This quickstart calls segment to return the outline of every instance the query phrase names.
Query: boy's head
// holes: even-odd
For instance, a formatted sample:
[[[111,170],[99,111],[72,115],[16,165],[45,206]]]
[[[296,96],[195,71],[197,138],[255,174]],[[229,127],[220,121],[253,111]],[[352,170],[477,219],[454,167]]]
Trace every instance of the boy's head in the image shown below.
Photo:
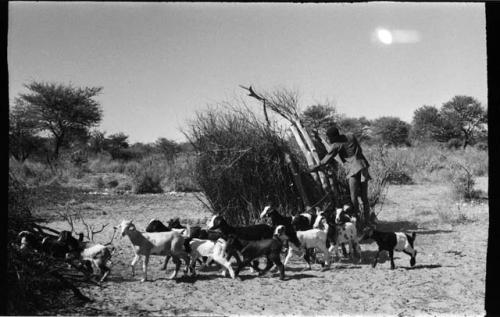
[[[337,139],[340,134],[338,129],[336,126],[332,126],[327,129],[326,134],[327,137],[329,142],[332,143]]]

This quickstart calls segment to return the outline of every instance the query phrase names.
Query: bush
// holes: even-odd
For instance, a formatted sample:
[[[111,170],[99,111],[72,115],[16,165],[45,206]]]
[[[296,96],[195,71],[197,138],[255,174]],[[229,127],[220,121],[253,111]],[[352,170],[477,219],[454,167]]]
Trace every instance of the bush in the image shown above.
[[[151,193],[162,193],[163,191],[161,184],[164,176],[162,168],[157,164],[153,164],[153,161],[143,161],[140,168],[133,175],[133,189],[134,193],[138,194]]]
[[[120,183],[116,180],[112,180],[107,183],[107,187],[112,188],[114,188],[118,186],[119,184]]]
[[[475,144],[475,148],[480,151],[488,151],[488,143],[486,142],[479,142]]]
[[[294,156],[289,146],[279,131],[258,120],[252,112],[246,109],[222,108],[215,110],[209,110],[202,114],[198,114],[197,118],[191,123],[188,138],[195,147],[199,154],[196,161],[195,170],[195,180],[207,198],[213,211],[222,214],[227,221],[232,224],[246,224],[255,222],[264,206],[271,204],[277,207],[282,214],[290,214],[303,209],[296,190],[292,185],[293,181],[284,158],[284,153],[291,153],[292,159],[298,160]]]
[[[140,173],[134,180],[134,193],[138,194],[151,193],[162,193],[163,191],[161,184],[161,178],[157,175],[150,173],[146,172],[144,173]]]
[[[455,138],[451,138],[447,143],[447,148],[450,149],[456,149],[460,148],[463,144],[463,142],[459,139]]]
[[[102,189],[106,186],[105,185],[103,178],[100,176],[94,179],[94,187],[98,189]]]
[[[476,199],[480,197],[480,191],[474,189],[475,181],[470,173],[461,171],[457,171],[453,176],[452,181],[452,192],[455,198],[459,200],[463,199],[468,200]]]

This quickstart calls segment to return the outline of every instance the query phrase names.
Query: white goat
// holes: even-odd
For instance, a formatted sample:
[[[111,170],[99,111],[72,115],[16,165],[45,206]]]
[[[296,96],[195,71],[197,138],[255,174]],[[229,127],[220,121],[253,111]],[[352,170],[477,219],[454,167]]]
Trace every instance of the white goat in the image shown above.
[[[189,236],[189,228],[187,228],[186,236],[176,231],[143,233],[137,231],[135,226],[131,221],[123,220],[119,226],[122,237],[126,235],[128,236],[134,248],[135,256],[131,263],[132,271],[132,275],[135,275],[135,265],[140,258],[144,256],[143,268],[144,276],[141,282],[147,281],[147,268],[150,255],[154,255],[165,256],[170,255],[175,263],[175,269],[169,279],[174,279],[177,275],[181,264],[180,259],[181,258],[185,261],[186,265],[185,273],[187,273],[187,269],[189,265],[189,258],[184,248],[184,239]]]
[[[312,229],[304,231],[296,231],[297,237],[301,244],[300,248],[290,241],[289,242],[289,246],[288,253],[286,257],[284,263],[285,268],[293,253],[300,254],[304,253],[304,258],[307,264],[307,267],[310,271],[311,267],[307,250],[311,248],[316,248],[323,252],[325,260],[325,265],[330,268],[330,253],[328,250],[326,245],[327,237],[326,231],[318,229]],[[288,239],[285,233],[285,227],[282,225],[278,225],[275,230],[275,235]]]
[[[234,279],[235,275],[230,263],[226,258],[226,251],[227,243],[224,239],[220,238],[215,242],[214,241],[194,238],[189,243],[191,250],[190,254],[191,258],[191,270],[194,276],[196,274],[195,269],[196,264],[196,260],[201,257],[208,257],[207,262],[208,264],[212,259],[218,263],[222,266],[229,272],[230,276]]]
[[[340,208],[336,210],[335,219],[335,235],[334,239],[330,239],[330,244],[331,244],[329,249],[330,253],[335,252],[335,256],[339,258],[338,246],[339,247],[344,243],[349,245],[349,249],[351,258],[354,262],[354,251],[361,256],[361,250],[359,244],[359,239],[357,234],[356,223],[356,219],[353,217],[349,219],[352,221],[343,223],[337,224],[340,218],[341,214],[344,210]],[[334,224],[327,222],[324,212],[319,212],[315,221],[314,228],[319,228],[323,227],[324,232],[328,232],[329,226]]]

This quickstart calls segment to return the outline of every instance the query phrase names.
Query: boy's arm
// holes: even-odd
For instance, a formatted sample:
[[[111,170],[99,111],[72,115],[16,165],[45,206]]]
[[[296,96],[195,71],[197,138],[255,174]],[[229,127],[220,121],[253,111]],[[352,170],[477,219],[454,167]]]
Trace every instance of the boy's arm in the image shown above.
[[[321,168],[325,165],[329,163],[337,154],[339,149],[337,148],[339,147],[333,147],[329,153],[323,157],[323,158],[318,165],[313,166],[309,171],[310,172],[315,172]]]

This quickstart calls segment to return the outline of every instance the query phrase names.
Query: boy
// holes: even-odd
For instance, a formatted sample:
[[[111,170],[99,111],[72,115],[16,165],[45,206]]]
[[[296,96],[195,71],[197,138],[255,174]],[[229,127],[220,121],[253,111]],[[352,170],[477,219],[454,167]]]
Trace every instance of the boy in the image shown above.
[[[369,165],[355,136],[350,133],[341,135],[337,127],[333,126],[326,131],[327,141],[332,147],[327,154],[321,159],[320,163],[312,168],[309,172],[314,172],[326,165],[335,163],[334,158],[338,154],[344,165],[349,183],[350,194],[352,205],[356,213],[360,214],[358,198],[360,196],[363,204],[363,217],[365,224],[370,220],[370,209],[368,199],[368,182],[371,178],[368,171]]]

